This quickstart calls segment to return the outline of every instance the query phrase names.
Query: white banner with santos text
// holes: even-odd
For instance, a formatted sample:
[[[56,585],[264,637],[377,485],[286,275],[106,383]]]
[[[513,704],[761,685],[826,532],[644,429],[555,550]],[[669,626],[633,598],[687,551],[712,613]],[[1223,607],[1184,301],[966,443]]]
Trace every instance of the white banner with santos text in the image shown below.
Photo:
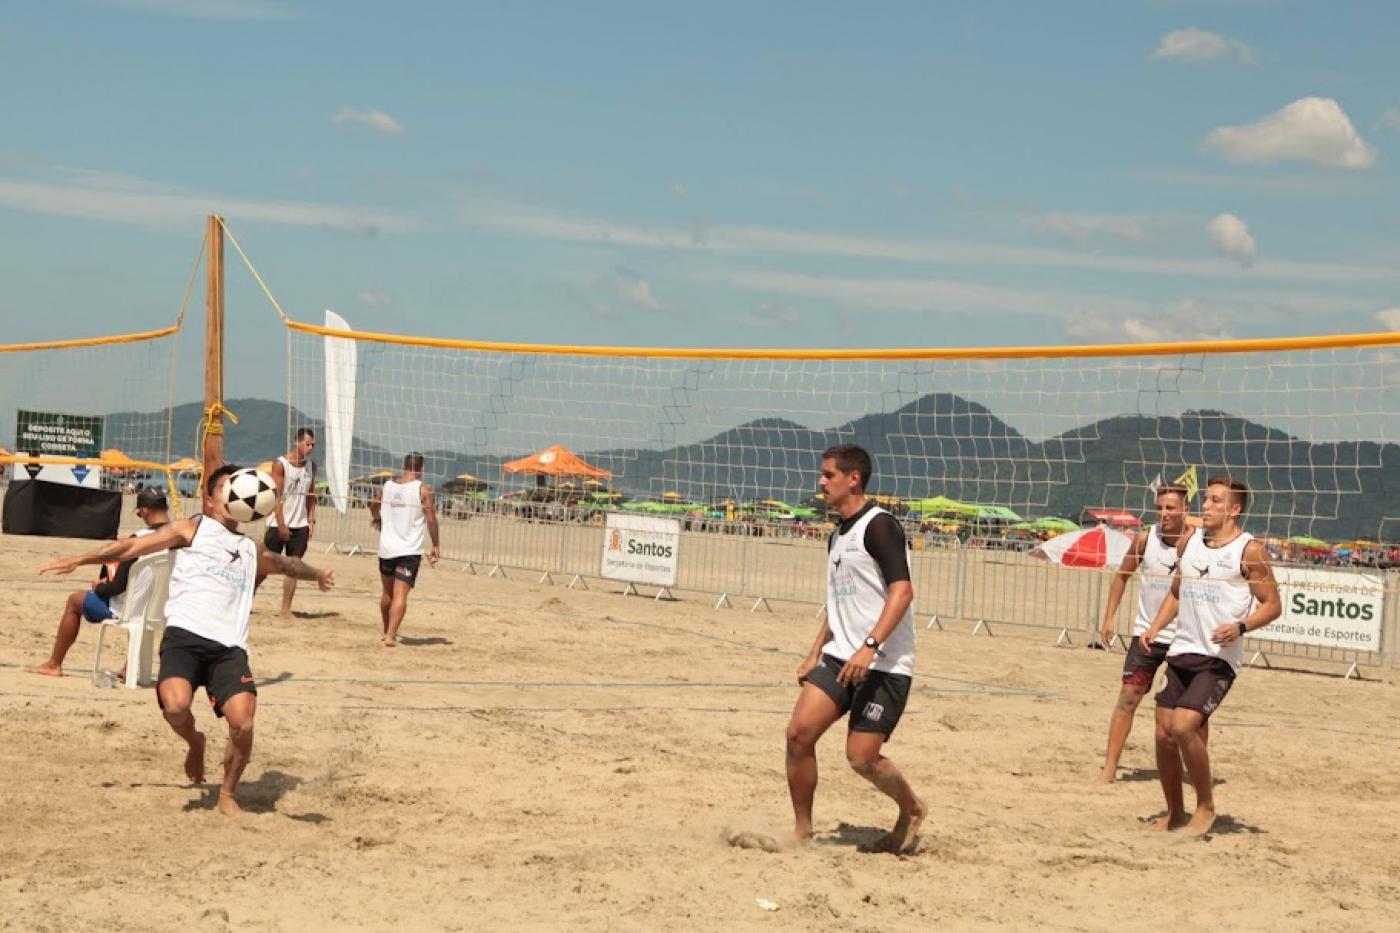
[[[666,587],[673,586],[677,578],[680,525],[678,520],[620,513],[608,513],[603,544],[601,574],[603,578],[632,583],[642,583]]]
[[[1380,573],[1346,572],[1323,569],[1275,566],[1274,571],[1281,590],[1283,613],[1275,622],[1251,635],[1253,639],[1377,653],[1381,648],[1381,632],[1384,615],[1385,581]]]

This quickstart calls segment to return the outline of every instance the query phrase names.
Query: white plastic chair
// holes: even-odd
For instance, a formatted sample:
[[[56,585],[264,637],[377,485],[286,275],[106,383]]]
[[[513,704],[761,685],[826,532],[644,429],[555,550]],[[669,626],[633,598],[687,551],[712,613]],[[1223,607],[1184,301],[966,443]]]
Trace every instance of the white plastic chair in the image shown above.
[[[151,584],[144,600],[126,599],[119,617],[100,622],[93,674],[95,679],[101,669],[101,660],[104,636],[109,626],[119,626],[127,629],[128,641],[125,687],[134,688],[152,683],[152,663],[155,643],[166,625],[165,606],[168,597],[173,555],[166,551],[139,558],[129,572],[128,579],[133,584],[146,570],[152,574]]]

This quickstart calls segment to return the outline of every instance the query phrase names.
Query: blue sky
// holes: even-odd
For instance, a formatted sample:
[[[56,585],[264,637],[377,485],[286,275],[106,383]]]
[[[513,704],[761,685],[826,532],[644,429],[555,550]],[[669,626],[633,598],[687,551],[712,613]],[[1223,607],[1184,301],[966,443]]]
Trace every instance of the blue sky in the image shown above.
[[[1400,329],[1400,194],[1394,165],[1400,148],[1400,10],[1391,2],[886,3],[862,11],[847,3],[316,3],[299,0],[57,0],[11,6],[0,39],[0,239],[0,310],[9,342],[147,329],[174,319],[209,212],[221,212],[291,316],[316,322],[331,307],[361,329],[474,339],[674,346],[960,346],[1270,336]],[[285,383],[281,328],[229,249],[229,393],[280,397]],[[181,395],[198,395],[193,365]]]

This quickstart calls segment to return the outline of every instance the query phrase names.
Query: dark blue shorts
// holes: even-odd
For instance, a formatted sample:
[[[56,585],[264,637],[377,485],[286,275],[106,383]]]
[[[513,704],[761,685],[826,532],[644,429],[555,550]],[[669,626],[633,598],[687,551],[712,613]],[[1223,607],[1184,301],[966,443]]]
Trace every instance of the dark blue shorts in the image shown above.
[[[115,618],[117,614],[113,612],[108,603],[95,592],[89,589],[84,596],[82,610],[84,618],[89,622],[96,623]]]

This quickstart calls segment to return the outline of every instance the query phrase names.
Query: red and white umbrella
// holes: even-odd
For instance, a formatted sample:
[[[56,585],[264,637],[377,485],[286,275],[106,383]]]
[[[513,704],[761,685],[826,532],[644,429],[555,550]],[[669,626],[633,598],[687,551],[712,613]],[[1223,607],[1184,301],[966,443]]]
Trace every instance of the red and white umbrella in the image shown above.
[[[1120,531],[1102,526],[1060,535],[1041,544],[1031,552],[1035,556],[1040,556],[1067,567],[1086,568],[1118,567],[1132,544],[1132,537]]]

